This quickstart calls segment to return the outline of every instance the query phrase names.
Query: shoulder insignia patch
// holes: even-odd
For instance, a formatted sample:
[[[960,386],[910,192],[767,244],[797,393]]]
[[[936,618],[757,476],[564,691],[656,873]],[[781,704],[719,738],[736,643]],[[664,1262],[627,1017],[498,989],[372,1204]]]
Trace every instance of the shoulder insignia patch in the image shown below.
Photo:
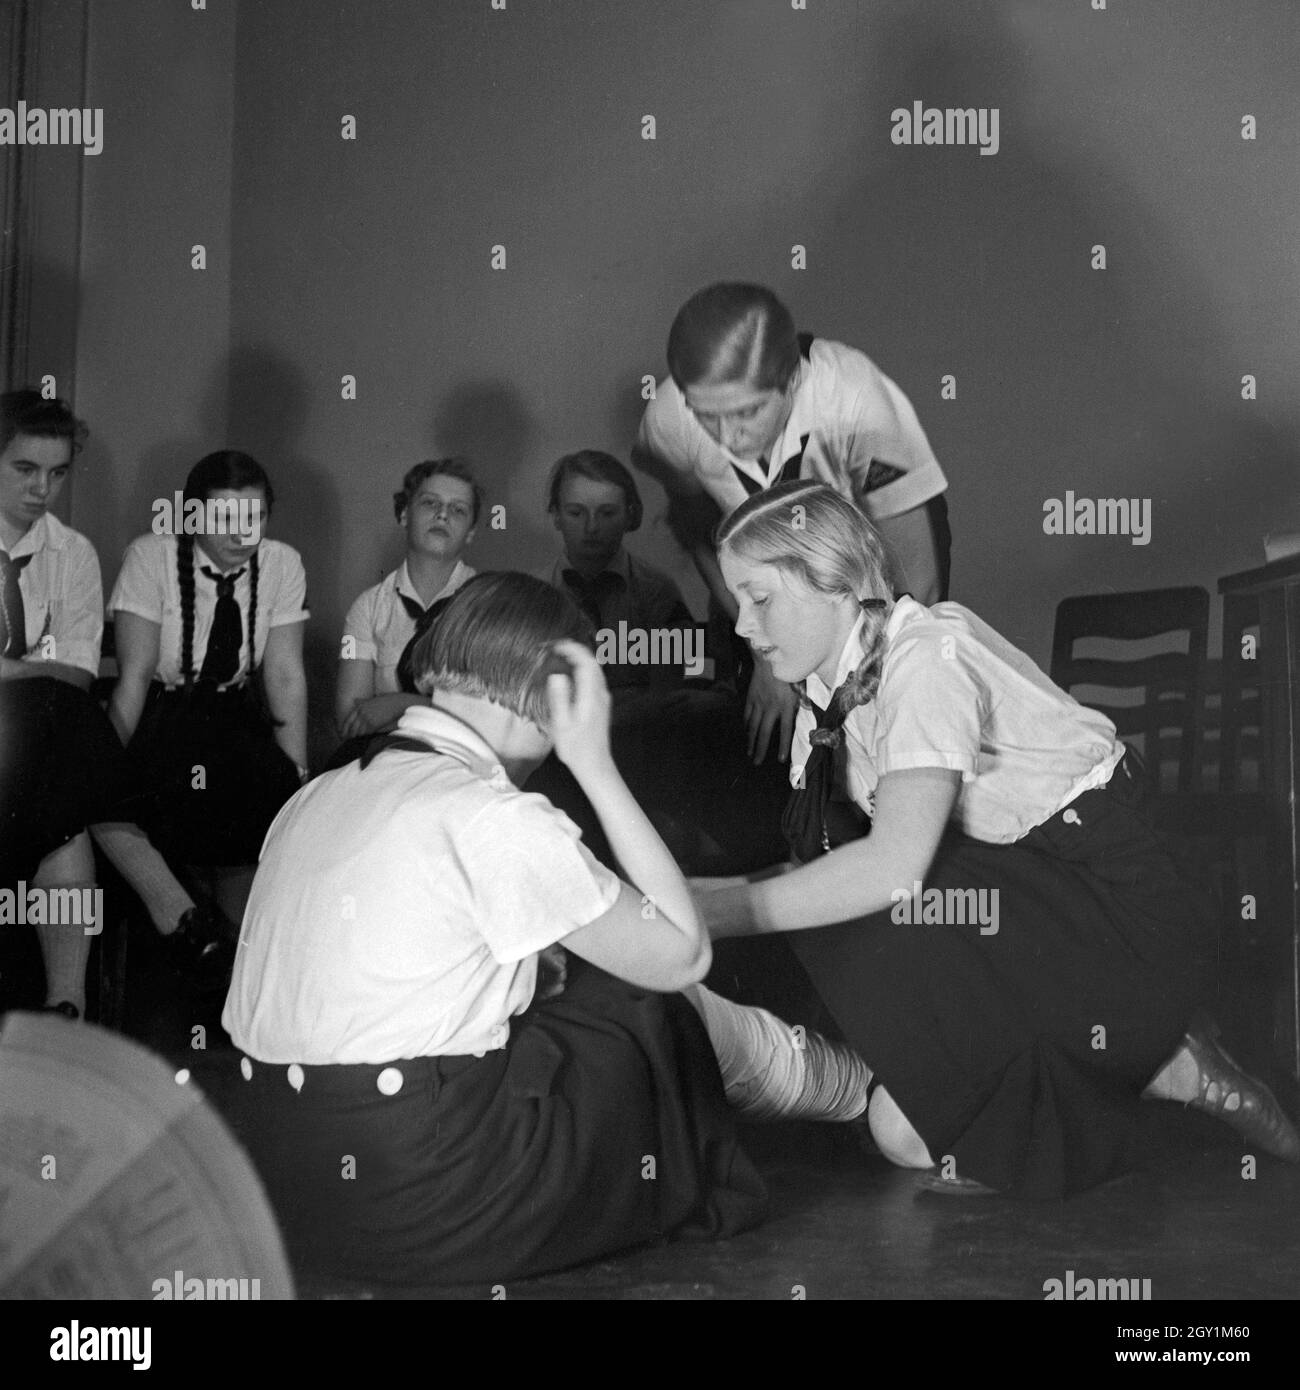
[[[878,459],[873,458],[870,463],[865,482],[864,491],[869,492],[875,491],[888,485],[904,475],[906,470]]]

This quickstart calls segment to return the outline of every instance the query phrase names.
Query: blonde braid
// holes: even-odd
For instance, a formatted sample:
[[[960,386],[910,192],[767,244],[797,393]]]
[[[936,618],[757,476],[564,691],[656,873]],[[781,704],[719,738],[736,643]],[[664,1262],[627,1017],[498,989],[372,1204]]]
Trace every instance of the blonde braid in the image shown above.
[[[878,690],[883,662],[889,604],[884,599],[870,598],[859,601],[865,620],[861,636],[864,653],[862,659],[839,689],[837,713],[846,717],[851,710],[874,699]]]

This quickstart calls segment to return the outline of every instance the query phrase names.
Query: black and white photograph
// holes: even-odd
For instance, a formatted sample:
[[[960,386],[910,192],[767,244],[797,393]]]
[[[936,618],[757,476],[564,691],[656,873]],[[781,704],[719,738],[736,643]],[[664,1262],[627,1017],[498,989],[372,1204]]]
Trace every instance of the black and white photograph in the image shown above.
[[[171,1374],[198,1365],[186,1302],[307,1304],[290,1326],[352,1338],[362,1303],[384,1302],[394,1348],[434,1327],[409,1304],[485,1302],[878,1302],[949,1357],[995,1307],[999,1346],[1046,1345],[1078,1367],[1270,1361],[1300,1285],[1300,15],[1296,0],[0,0],[0,1297],[15,1303],[8,1339],[35,1369],[78,1360]],[[247,1307],[202,1323],[215,1367],[252,1365],[243,1338],[275,1325]]]

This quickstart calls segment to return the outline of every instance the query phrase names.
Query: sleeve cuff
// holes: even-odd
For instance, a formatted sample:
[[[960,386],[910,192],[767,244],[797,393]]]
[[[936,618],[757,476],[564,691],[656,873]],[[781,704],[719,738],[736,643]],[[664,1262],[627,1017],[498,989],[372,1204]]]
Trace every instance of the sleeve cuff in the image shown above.
[[[903,514],[923,505],[946,490],[948,482],[937,463],[907,473],[883,487],[860,495],[863,506],[871,520],[885,520]]]
[[[895,772],[933,768],[959,772],[964,783],[975,780],[977,773],[977,760],[966,753],[946,752],[930,748],[924,748],[913,751],[892,751],[878,760],[878,774],[882,777]]]

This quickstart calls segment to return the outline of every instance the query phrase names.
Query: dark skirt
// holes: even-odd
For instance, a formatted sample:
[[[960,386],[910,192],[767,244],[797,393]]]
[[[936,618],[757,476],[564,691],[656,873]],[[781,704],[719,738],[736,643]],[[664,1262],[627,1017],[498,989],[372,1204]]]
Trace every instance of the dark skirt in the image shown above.
[[[231,1118],[255,1159],[299,1271],[397,1286],[498,1283],[553,1271],[665,1237],[716,1238],[735,1234],[760,1220],[766,1203],[762,1182],[738,1144],[710,1045],[694,1010],[681,996],[643,992],[579,964],[564,994],[514,1020],[509,1046],[484,1057],[426,1058],[391,1063],[403,1083],[394,1096],[379,1091],[380,1066],[305,1067],[301,1092],[291,1089],[285,1066],[251,1062],[251,1077],[237,1092]]]
[[[995,846],[953,834],[944,839],[925,889],[997,891],[996,933],[969,922],[903,923],[897,908],[848,924],[789,934],[790,945],[845,1037],[859,1050],[939,1162],[951,1156],[960,1175],[1027,1198],[1050,1199],[1085,1189],[1130,1168],[1140,1093],[1173,1052],[1211,983],[1213,909],[1140,811],[1140,795],[1122,765],[1109,787],[1086,793],[1016,844]],[[953,919],[979,900],[951,898]]]
[[[170,691],[155,682],[128,750],[149,795],[143,823],[155,845],[175,864],[228,866],[256,864],[266,832],[282,805],[299,789],[295,766],[275,742],[272,725],[248,686],[220,691],[209,684],[197,683],[189,690]]]
[[[90,695],[65,681],[47,676],[0,682],[0,884],[33,877],[43,858],[95,823],[137,820],[142,804],[127,755],[102,708]]]

